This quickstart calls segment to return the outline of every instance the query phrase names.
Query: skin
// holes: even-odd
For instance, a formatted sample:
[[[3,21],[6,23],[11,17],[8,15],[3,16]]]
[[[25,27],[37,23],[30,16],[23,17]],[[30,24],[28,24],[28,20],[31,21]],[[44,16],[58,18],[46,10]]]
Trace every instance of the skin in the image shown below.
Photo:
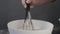
[[[27,3],[30,3],[31,6],[29,7],[33,8],[35,6],[45,4],[53,2],[51,1],[56,1],[54,0],[22,0],[22,3],[25,8],[26,8],[26,4]],[[25,3],[25,2],[26,2],[26,3]]]

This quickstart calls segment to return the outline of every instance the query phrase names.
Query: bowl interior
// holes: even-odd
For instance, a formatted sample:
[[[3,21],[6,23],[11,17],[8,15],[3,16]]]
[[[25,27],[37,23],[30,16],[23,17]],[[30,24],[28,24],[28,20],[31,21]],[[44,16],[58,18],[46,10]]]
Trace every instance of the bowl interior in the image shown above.
[[[52,23],[40,20],[32,20],[33,26],[35,30],[47,30],[53,28],[53,24]],[[25,20],[15,20],[8,23],[8,28],[10,28],[22,30],[24,28],[22,28],[24,21]]]

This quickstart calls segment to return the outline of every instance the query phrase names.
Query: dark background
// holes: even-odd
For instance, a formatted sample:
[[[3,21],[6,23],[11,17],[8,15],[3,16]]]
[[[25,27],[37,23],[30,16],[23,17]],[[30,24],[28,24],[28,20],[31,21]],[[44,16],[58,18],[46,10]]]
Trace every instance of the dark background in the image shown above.
[[[7,23],[13,20],[22,19],[24,19],[25,15],[25,11],[24,8],[21,3],[21,0],[0,0],[0,29],[6,29],[7,27]],[[36,19],[48,21],[54,24],[55,25],[54,29],[53,34],[60,34],[60,23],[58,19],[59,19],[60,15],[59,16],[60,10],[60,0],[56,0],[56,2],[43,5],[36,7],[31,10],[32,19]]]

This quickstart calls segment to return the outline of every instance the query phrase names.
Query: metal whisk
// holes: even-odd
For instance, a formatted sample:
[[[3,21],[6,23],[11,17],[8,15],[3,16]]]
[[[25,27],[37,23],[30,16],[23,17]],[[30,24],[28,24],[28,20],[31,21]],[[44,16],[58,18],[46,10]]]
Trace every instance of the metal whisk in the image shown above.
[[[23,25],[23,29],[26,30],[33,30],[33,26],[31,17],[30,10],[30,4],[25,2],[27,6],[25,9],[26,10],[26,14],[25,19]]]

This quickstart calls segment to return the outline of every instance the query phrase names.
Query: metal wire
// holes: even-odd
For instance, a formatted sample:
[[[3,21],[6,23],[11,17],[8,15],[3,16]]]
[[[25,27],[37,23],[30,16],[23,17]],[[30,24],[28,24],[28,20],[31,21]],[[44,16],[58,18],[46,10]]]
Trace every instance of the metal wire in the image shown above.
[[[33,30],[33,25],[30,12],[30,4],[26,3],[27,7],[25,8],[26,12],[25,18],[23,26],[23,29],[29,30]],[[26,23],[27,22],[29,23]]]

